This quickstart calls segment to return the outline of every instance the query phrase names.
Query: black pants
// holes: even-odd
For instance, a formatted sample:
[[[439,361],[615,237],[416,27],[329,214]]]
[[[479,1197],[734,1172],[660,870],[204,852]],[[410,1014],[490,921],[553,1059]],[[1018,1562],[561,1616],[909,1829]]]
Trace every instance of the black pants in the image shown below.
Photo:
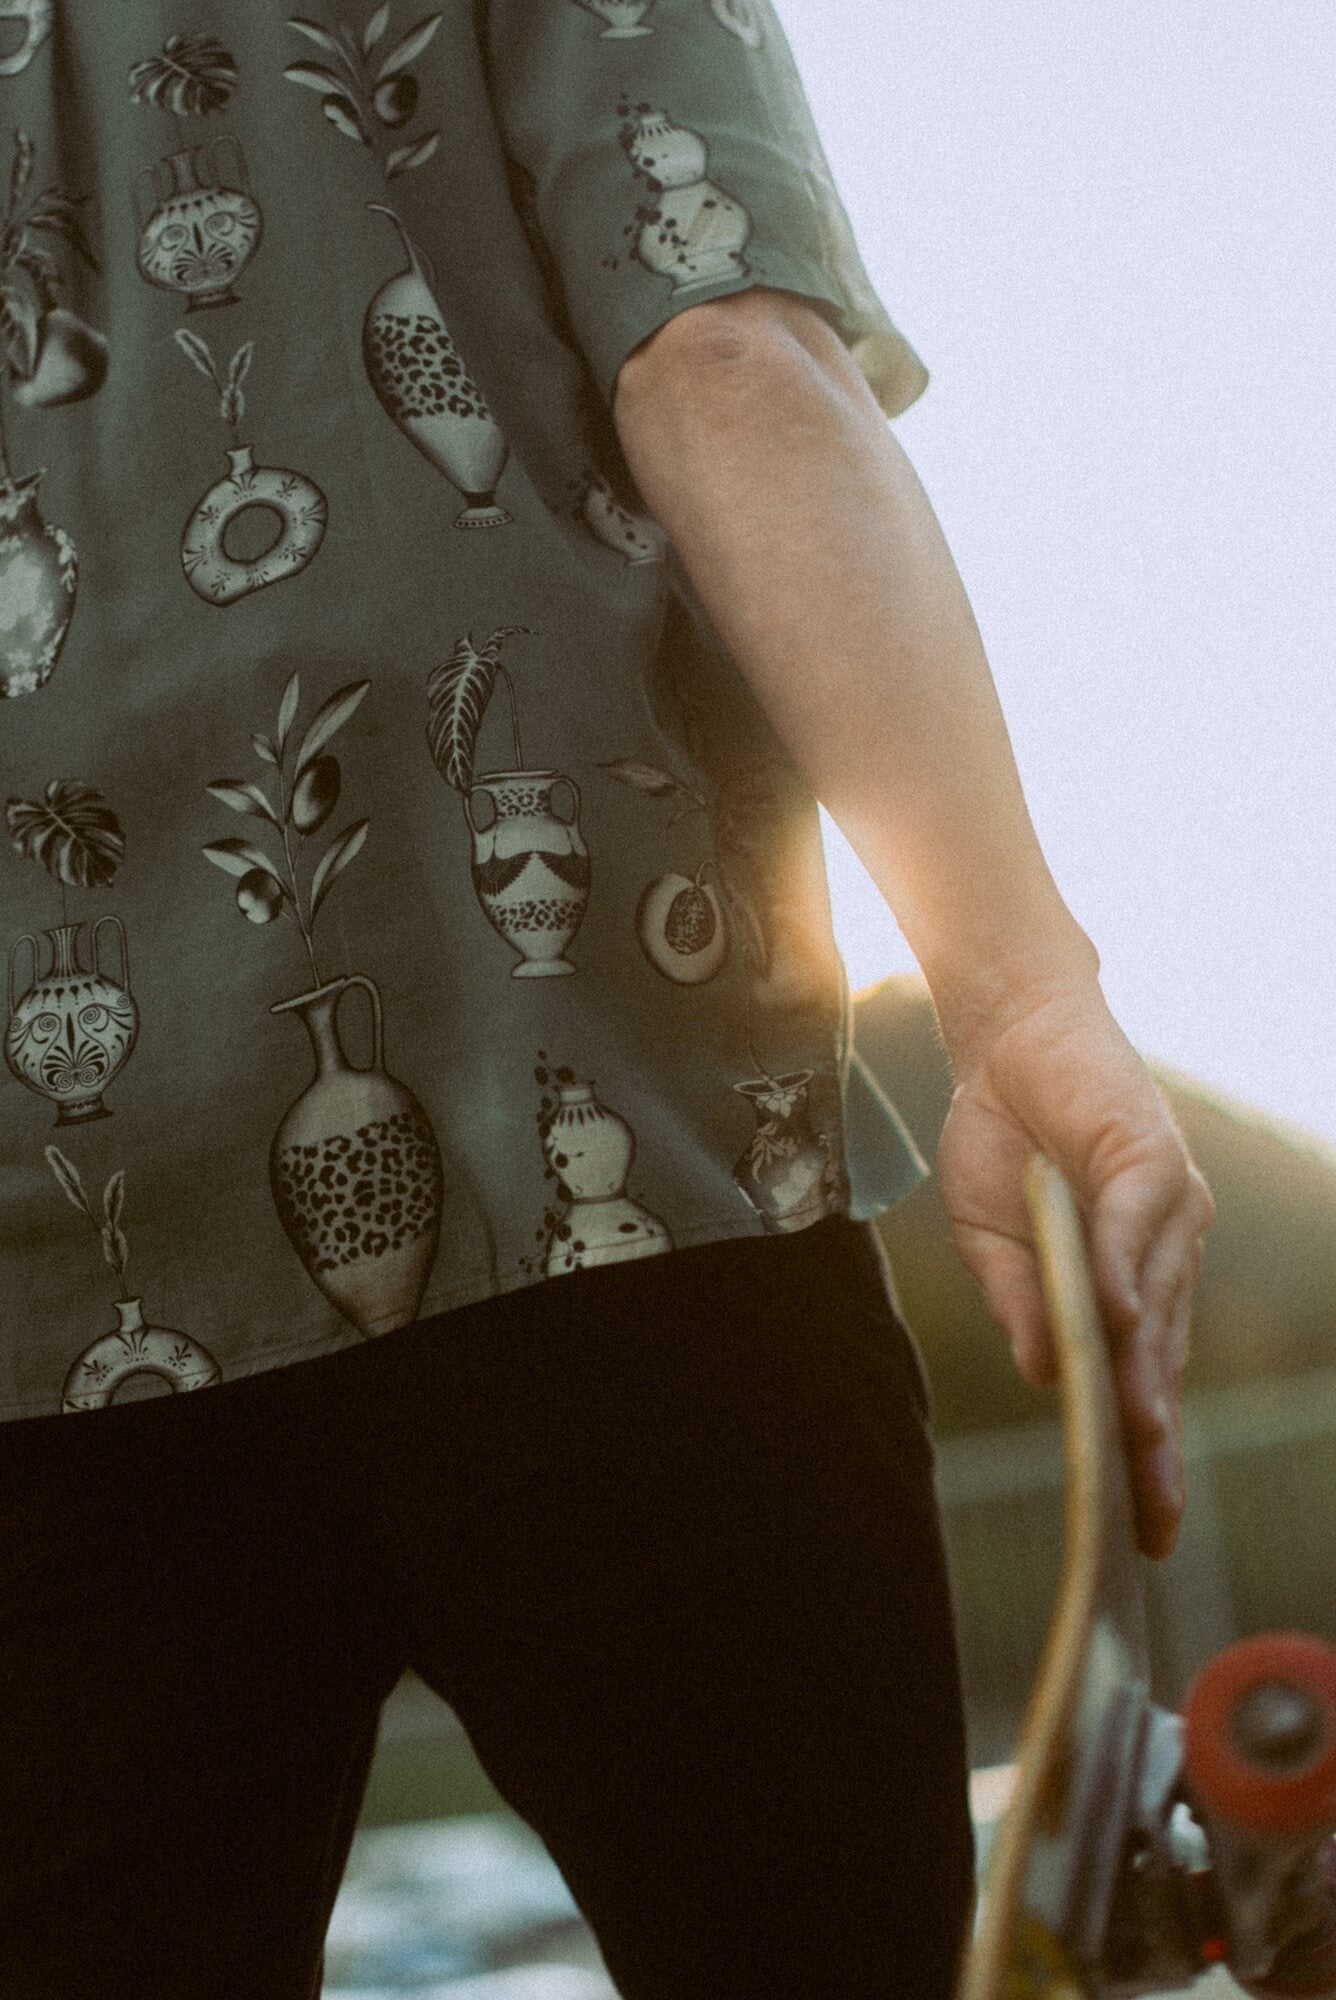
[[[872,1227],[832,1217],[799,1234],[710,1244],[568,1275],[432,1319],[352,1349],[200,1392],[0,1427],[0,1996],[34,2000],[315,2000],[324,1939],[360,1808],[383,1701],[408,1666],[455,1709],[491,1782],[548,1845],[626,2000],[931,2000],[947,1995],[972,1896],[972,1850],[957,1664],[918,1358],[894,1308]]]

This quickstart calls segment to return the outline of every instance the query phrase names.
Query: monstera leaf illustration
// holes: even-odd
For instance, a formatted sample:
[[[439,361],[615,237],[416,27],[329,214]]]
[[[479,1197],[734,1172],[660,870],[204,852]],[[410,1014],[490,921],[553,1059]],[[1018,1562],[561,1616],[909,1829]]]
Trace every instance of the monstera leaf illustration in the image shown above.
[[[444,780],[463,793],[471,788],[477,736],[499,672],[505,673],[499,658],[502,640],[514,633],[529,633],[530,627],[498,627],[480,649],[473,646],[469,633],[461,637],[450,659],[433,670],[427,681],[429,716],[426,734],[431,755]],[[524,769],[515,725],[515,769]]]
[[[204,115],[222,111],[230,101],[238,79],[237,65],[227,48],[213,36],[173,34],[165,42],[161,54],[132,65],[129,72],[130,94],[133,102],[145,102],[179,116]]]
[[[125,838],[116,816],[100,793],[80,781],[54,780],[48,784],[43,803],[12,799],[6,803],[6,817],[11,840],[20,855],[43,865],[54,878],[70,886],[106,886],[111,883],[125,851]]]

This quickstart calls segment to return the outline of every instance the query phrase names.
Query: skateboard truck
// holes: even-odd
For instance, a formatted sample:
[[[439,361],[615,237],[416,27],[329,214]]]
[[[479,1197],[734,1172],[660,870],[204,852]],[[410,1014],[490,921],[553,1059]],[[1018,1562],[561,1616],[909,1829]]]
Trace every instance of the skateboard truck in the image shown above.
[[[1012,1799],[996,1834],[976,1931],[958,1987],[958,2000],[1116,2000],[1188,1986],[1215,1965],[1224,1965],[1250,1995],[1336,2000],[1336,1650],[1309,1636],[1273,1633],[1242,1641],[1208,1661],[1187,1689],[1181,1716],[1152,1703],[1143,1593],[1117,1399],[1074,1197],[1055,1167],[1041,1157],[1032,1164],[1027,1189],[1046,1303],[1057,1346],[1067,1480],[1063,1566],[1055,1607],[1021,1734]]]

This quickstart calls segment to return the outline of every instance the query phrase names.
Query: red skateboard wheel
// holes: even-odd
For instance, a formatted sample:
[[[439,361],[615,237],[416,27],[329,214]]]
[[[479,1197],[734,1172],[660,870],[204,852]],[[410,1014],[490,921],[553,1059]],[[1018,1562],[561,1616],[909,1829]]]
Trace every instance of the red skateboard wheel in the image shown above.
[[[1296,1634],[1267,1634],[1235,1644],[1208,1662],[1194,1679],[1183,1702],[1185,1771],[1190,1791],[1206,1810],[1243,1831],[1301,1837],[1336,1828],[1336,1651],[1314,1638]]]

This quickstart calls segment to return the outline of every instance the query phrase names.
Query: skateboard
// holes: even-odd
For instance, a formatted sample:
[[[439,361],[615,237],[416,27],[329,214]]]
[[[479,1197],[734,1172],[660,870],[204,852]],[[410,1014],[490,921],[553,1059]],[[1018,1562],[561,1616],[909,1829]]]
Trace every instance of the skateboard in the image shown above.
[[[1056,1168],[1037,1155],[1026,1186],[1046,1305],[1056,1342],[1066,1479],[1063,1559],[1054,1609],[1019,1740],[1014,1788],[991,1851],[974,1936],[962,1969],[956,2000],[1090,2000],[1185,1989],[1214,1966],[1224,1965],[1248,1994],[1336,1995],[1336,1650],[1302,1634],[1266,1634],[1229,1647],[1197,1673],[1177,1714],[1152,1702],[1143,1586],[1115,1388],[1074,1195]]]

